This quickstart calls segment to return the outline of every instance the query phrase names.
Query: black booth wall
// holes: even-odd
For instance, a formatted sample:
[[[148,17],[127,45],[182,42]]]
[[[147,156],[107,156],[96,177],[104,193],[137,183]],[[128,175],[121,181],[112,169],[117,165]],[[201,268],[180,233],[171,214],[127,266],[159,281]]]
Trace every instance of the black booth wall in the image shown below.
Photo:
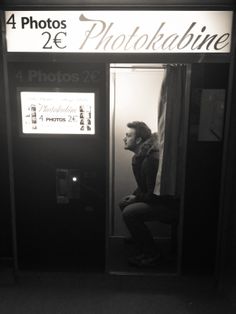
[[[0,185],[0,195],[1,199],[0,206],[0,258],[12,257],[11,234],[11,225],[10,202],[9,177],[8,168],[8,162],[7,141],[6,118],[4,86],[3,66],[2,57],[2,47],[1,32],[0,37],[0,98],[0,178],[1,176]]]
[[[17,235],[19,265],[23,268],[33,265],[53,268],[64,264],[67,268],[86,263],[84,259],[89,256],[86,262],[104,270],[105,248],[106,173],[107,113],[105,87],[106,81],[104,65],[93,63],[76,63],[38,62],[34,63],[24,62],[11,62],[8,67],[10,80],[9,88],[10,96],[13,154],[15,188]],[[19,91],[16,90],[75,92],[96,92],[95,109],[95,135],[44,135],[27,136],[21,134]],[[56,169],[75,169],[78,174],[79,188],[79,198],[70,200],[68,204],[58,204],[56,198]],[[31,72],[35,73],[33,78]]]
[[[234,51],[234,61],[231,70],[233,79],[230,86],[232,92],[230,96],[231,107],[229,117],[228,116],[229,121],[228,134],[226,142],[226,151],[227,153],[225,159],[224,198],[222,203],[223,211],[221,216],[222,226],[221,224],[220,234],[221,238],[220,240],[218,264],[219,280],[219,286],[230,298],[232,302],[236,305],[235,294],[236,296],[236,161],[236,119],[236,64],[235,60],[236,54],[236,48]]]
[[[217,245],[217,239],[220,199],[221,177],[223,145],[223,141],[199,141],[198,136],[195,132],[195,124],[199,122],[199,103],[196,99],[196,90],[207,89],[223,89],[227,91],[229,72],[229,65],[224,63],[220,64],[211,63],[213,64],[192,64],[189,123],[186,171],[185,206],[184,214],[183,263],[183,267],[186,271],[190,268],[200,272],[205,271],[213,273],[215,268]],[[225,103],[228,100],[226,95]]]

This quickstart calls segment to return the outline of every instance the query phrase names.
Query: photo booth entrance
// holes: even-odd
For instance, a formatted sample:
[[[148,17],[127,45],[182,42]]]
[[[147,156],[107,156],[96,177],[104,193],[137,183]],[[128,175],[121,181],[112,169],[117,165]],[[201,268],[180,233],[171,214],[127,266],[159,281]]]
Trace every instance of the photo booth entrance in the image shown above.
[[[184,128],[187,115],[187,106],[185,102],[186,88],[186,65],[151,64],[110,64],[110,71],[110,192],[109,212],[110,216],[109,241],[109,265],[111,272],[128,272],[178,273],[178,251],[181,246],[181,234],[180,230],[181,220],[181,203],[184,168],[184,157],[185,152],[184,143],[187,132]],[[161,257],[156,266],[151,268],[145,267],[136,268],[128,262],[132,255],[138,255],[139,249],[125,226],[119,204],[124,195],[132,194],[138,187],[132,169],[132,162],[133,152],[125,149],[124,138],[127,131],[127,124],[134,121],[144,122],[151,130],[153,139],[151,144],[155,149],[157,157],[155,161],[157,169],[152,165],[150,171],[154,173],[155,178],[145,177],[145,180],[152,180],[153,192],[161,201],[161,205],[156,202],[152,205],[154,210],[159,211],[163,209],[166,213],[158,217],[147,218],[145,222],[154,239],[157,251],[161,253]],[[175,208],[174,219],[172,214],[173,203]],[[166,180],[164,182],[162,171],[165,172]],[[168,163],[169,174],[165,171]],[[171,161],[167,155],[172,155]],[[172,100],[169,94],[173,95]]]

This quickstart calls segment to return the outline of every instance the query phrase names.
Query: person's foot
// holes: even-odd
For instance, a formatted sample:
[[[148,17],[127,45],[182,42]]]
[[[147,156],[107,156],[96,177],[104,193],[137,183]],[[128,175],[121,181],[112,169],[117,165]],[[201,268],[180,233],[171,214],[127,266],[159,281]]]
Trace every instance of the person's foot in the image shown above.
[[[161,257],[160,253],[158,254],[153,255],[141,254],[134,257],[131,257],[128,259],[128,263],[133,266],[140,267],[144,267],[142,268],[149,267],[154,267],[160,264]]]

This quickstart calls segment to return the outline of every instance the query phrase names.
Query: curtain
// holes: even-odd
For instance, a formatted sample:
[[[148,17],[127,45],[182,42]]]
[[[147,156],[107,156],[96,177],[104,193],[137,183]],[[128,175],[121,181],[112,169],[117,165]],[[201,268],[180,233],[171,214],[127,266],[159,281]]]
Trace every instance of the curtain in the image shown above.
[[[163,80],[158,110],[158,135],[160,159],[159,160],[159,165],[154,192],[157,195],[163,195],[180,196],[182,175],[181,177],[181,171],[183,168],[183,151],[185,108],[185,92],[186,70],[186,65],[168,65],[165,71],[165,75]]]

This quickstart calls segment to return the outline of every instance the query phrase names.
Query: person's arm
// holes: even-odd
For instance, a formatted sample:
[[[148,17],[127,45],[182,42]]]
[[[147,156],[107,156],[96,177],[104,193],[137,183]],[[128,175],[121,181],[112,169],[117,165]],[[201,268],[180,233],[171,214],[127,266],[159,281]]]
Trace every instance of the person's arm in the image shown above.
[[[136,194],[136,201],[143,202],[148,202],[152,201],[155,197],[153,193],[156,181],[156,179],[158,168],[159,160],[153,156],[149,156],[144,162],[146,164],[142,165],[145,167],[145,178],[146,192],[140,192]]]

